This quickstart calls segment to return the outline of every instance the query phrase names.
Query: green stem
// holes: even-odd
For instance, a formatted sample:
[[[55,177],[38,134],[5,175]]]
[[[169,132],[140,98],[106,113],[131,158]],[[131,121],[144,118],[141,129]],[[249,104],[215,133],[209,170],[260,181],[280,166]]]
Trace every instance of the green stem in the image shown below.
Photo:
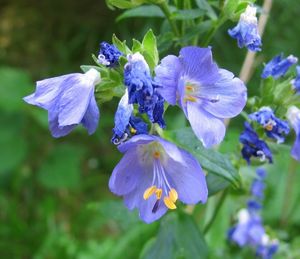
[[[210,220],[206,225],[204,228],[203,232],[204,236],[208,231],[214,222],[224,202],[228,192],[228,189],[225,189],[222,194],[218,202],[218,204],[217,204],[213,213],[213,215]]]
[[[208,33],[206,37],[204,39],[201,45],[202,46],[208,46],[208,45],[212,39],[212,38],[218,29],[226,20],[226,18],[223,18],[225,17],[221,15],[217,21],[216,21],[214,25]]]
[[[171,16],[171,12],[167,3],[166,2],[162,2],[164,3],[158,4],[159,7],[162,11],[166,17],[173,31],[176,36],[180,36],[180,34],[175,22],[172,20]]]

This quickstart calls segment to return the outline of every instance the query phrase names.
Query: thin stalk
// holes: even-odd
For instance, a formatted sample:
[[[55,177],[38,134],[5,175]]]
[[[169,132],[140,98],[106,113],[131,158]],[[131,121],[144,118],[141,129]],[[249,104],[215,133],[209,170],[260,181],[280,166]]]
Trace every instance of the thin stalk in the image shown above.
[[[162,11],[166,17],[173,31],[176,36],[180,36],[180,34],[176,24],[174,21],[175,20],[172,20],[171,16],[171,12],[167,3],[166,2],[162,2],[164,3],[158,4],[159,7]]]
[[[225,189],[222,194],[218,202],[218,204],[217,204],[213,213],[213,215],[210,220],[204,228],[203,231],[204,236],[208,231],[214,222],[224,202],[228,192],[228,189]]]
[[[215,33],[218,29],[226,20],[221,14],[221,16],[218,21],[217,20],[215,24],[208,33],[206,37],[203,41],[201,45],[203,46],[207,46],[210,42]]]

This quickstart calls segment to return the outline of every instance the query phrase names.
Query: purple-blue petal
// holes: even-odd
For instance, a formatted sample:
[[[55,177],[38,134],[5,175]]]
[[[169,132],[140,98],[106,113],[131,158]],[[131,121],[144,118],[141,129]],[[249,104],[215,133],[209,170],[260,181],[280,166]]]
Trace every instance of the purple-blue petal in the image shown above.
[[[180,66],[182,66],[177,56],[171,55],[169,55],[162,59],[160,65],[158,65],[155,69],[155,82],[161,86],[162,87],[158,88],[158,91],[162,96],[169,104],[174,105],[176,104],[176,95],[178,78],[179,78],[182,67]]]
[[[66,78],[64,82],[64,91],[61,93],[59,103],[59,111],[58,120],[60,126],[64,126],[76,124],[79,124],[83,118],[88,107],[92,96],[94,95],[94,87],[93,82],[86,82],[85,78],[83,78],[81,74],[74,76]]]
[[[76,73],[74,74],[70,74],[51,78],[42,80],[36,82],[36,92],[26,97],[24,97],[24,99],[27,103],[38,106],[44,109],[48,110],[50,106],[52,106],[56,101],[57,96],[59,95],[61,91],[63,91],[61,85],[67,77],[79,75],[81,74]]]
[[[207,202],[208,192],[205,176],[199,163],[194,157],[184,150],[180,149],[181,155],[185,161],[184,163],[180,163],[170,159],[169,160],[165,168],[165,170],[173,183],[178,194],[178,199],[184,203],[189,204],[195,204],[199,202],[203,203]]]
[[[235,77],[232,73],[224,69],[220,69],[219,73],[221,77],[214,85],[200,85],[201,92],[205,93],[208,99],[215,99],[219,100],[215,102],[203,101],[202,106],[206,111],[212,114],[217,117],[222,118],[230,118],[235,116],[239,114],[243,109],[246,103],[247,97],[247,89],[244,84],[240,79]]]
[[[201,141],[205,147],[210,147],[214,145],[219,144],[223,139],[225,135],[225,131],[226,129],[223,121],[207,112],[199,106],[199,104],[192,102],[187,102],[187,107],[188,119],[195,134]]]
[[[185,47],[180,50],[179,58],[181,62],[184,71],[182,76],[187,78],[188,80],[192,80],[200,82],[200,84],[209,85],[213,84],[218,81],[219,77],[218,69],[217,64],[213,62],[212,53],[210,48],[202,48],[190,46],[189,47]]]
[[[86,129],[87,129],[89,134],[93,134],[96,130],[98,126],[100,116],[100,112],[95,99],[94,94],[91,98],[90,102],[83,118],[81,122]]]
[[[128,194],[136,188],[140,184],[140,180],[143,174],[145,174],[145,168],[141,166],[137,160],[138,155],[136,149],[131,149],[126,152],[123,157],[120,161],[116,166],[113,171],[109,181],[109,187],[111,191],[115,194],[120,195],[124,195]],[[148,175],[151,175],[150,171]]]

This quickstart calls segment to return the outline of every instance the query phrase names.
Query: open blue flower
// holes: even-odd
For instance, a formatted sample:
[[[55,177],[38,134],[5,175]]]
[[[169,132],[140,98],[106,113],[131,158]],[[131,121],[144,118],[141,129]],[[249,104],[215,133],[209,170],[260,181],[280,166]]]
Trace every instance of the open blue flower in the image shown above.
[[[110,44],[106,42],[102,42],[100,45],[100,49],[98,57],[98,61],[99,63],[108,67],[115,67],[117,64],[118,66],[120,56],[121,56],[124,54],[118,50],[115,46]]]
[[[286,58],[283,57],[283,54],[282,54],[275,56],[273,59],[266,64],[263,71],[261,75],[262,78],[266,78],[270,76],[274,77],[276,79],[285,75],[289,68],[294,64],[298,62],[298,58],[297,58],[292,55],[290,55]]]
[[[267,144],[262,140],[260,140],[258,136],[251,126],[248,122],[244,123],[245,130],[241,133],[240,137],[240,141],[243,145],[243,147],[241,151],[243,158],[248,162],[246,163],[250,164],[250,159],[252,156],[260,158],[261,161],[265,161],[267,158],[271,164],[272,162],[272,154]]]
[[[256,250],[256,256],[263,259],[272,259],[273,256],[277,251],[279,247],[279,243],[277,239],[273,239],[271,240],[269,236],[266,234],[264,234],[262,239],[261,244],[259,244]]]
[[[100,82],[100,75],[98,71],[94,69],[91,69],[84,74],[78,73],[70,74],[38,81],[36,85],[36,92],[24,98],[27,103],[38,106],[48,111],[49,128],[53,137],[61,137],[66,135],[72,131],[78,124],[82,124],[87,129],[89,134],[94,133],[98,125],[100,113],[94,95],[94,86]]]
[[[170,55],[161,60],[161,64],[154,69],[156,74],[155,81],[163,87],[157,89],[164,99],[172,105],[175,105],[177,100],[185,115],[189,121],[193,130],[196,135],[202,142],[206,148],[219,143],[223,140],[225,133],[224,119],[233,117],[239,114],[245,106],[247,97],[247,91],[243,82],[227,70],[221,69],[213,62],[211,48],[187,47],[181,49],[179,57]]]
[[[274,113],[270,107],[261,107],[258,111],[249,115],[250,119],[255,121],[262,125],[265,130],[267,136],[276,140],[277,140],[277,143],[283,143],[285,139],[285,135],[289,134],[290,129],[287,121],[280,120],[280,119],[276,117]]]
[[[264,227],[263,227],[261,219],[259,215],[255,213],[250,213],[247,209],[243,209],[238,212],[238,223],[228,231],[228,238],[237,244],[241,247],[248,245],[253,246],[255,246],[261,243],[262,238],[265,233]]]
[[[109,183],[110,190],[117,195],[124,196],[125,205],[131,210],[137,207],[141,219],[147,223],[150,223],[158,219],[165,214],[168,209],[175,209],[177,199],[188,204],[194,204],[199,202],[206,203],[208,192],[204,173],[196,159],[189,153],[162,139],[156,136],[142,134],[134,136],[126,142],[117,146],[124,155],[113,171]]]
[[[165,123],[163,118],[164,106],[164,100],[158,91],[158,87],[161,87],[154,83],[151,76],[149,67],[144,58],[139,52],[132,55],[128,55],[128,62],[124,68],[124,83],[127,87],[129,96],[129,104],[138,104],[140,114],[145,112],[152,123],[158,123],[160,127],[165,128]]]
[[[287,116],[287,117],[292,126],[293,127],[296,134],[296,139],[292,148],[291,153],[292,157],[297,160],[299,161],[300,159],[300,108],[299,110],[296,106],[292,106],[288,109]]]
[[[147,129],[147,124],[141,119],[137,117],[133,116],[133,109],[134,111],[133,105],[128,103],[128,93],[127,89],[125,93],[123,96],[120,100],[115,116],[114,120],[115,122],[115,127],[113,128],[113,132],[112,143],[116,144],[117,145],[125,141],[129,136],[137,134],[147,134],[148,130]]]
[[[300,93],[300,66],[296,66],[297,75],[295,79],[291,80],[293,81],[291,82],[293,87],[297,93]]]
[[[246,46],[248,50],[253,51],[260,51],[261,49],[262,41],[261,43],[261,38],[258,31],[258,25],[256,15],[256,8],[252,6],[248,5],[244,13],[241,14],[239,22],[233,29],[229,29],[228,32],[230,36],[238,41],[238,47],[241,48],[245,46]]]

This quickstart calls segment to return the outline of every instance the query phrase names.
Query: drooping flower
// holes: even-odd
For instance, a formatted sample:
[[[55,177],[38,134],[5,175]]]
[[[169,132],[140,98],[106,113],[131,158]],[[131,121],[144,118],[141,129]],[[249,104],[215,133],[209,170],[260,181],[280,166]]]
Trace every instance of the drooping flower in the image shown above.
[[[124,82],[127,87],[129,96],[129,104],[138,104],[140,113],[146,113],[152,123],[157,123],[163,128],[165,127],[165,123],[163,118],[164,106],[164,100],[158,91],[158,89],[160,86],[153,82],[150,71],[149,67],[144,58],[139,52],[134,54],[127,57],[128,61],[124,68]]]
[[[293,56],[294,55],[290,55],[286,58],[283,57],[283,54],[279,54],[281,55],[276,56],[270,61],[266,64],[263,71],[261,75],[262,78],[266,78],[270,76],[271,76],[276,79],[285,75],[289,68],[294,64],[298,62],[298,58]]]
[[[269,236],[266,234],[264,234],[262,238],[261,244],[259,244],[256,250],[256,255],[261,258],[264,259],[272,259],[273,256],[277,251],[279,247],[279,242],[277,239],[273,239],[271,240]]]
[[[190,47],[181,48],[179,57],[171,55],[164,58],[155,70],[156,75],[155,80],[162,87],[157,89],[164,99],[172,105],[175,105],[177,100],[185,115],[189,121],[193,130],[196,135],[202,142],[205,147],[210,147],[221,142],[223,140],[225,133],[224,119],[233,117],[237,115],[241,112],[245,105],[247,97],[247,91],[243,82],[227,70],[221,69],[213,62],[211,48]]]
[[[296,66],[297,75],[296,78],[291,81],[293,87],[297,93],[300,93],[300,66]]]
[[[280,119],[276,117],[273,111],[270,107],[261,107],[258,111],[251,114],[249,116],[250,119],[257,122],[258,123],[264,128],[267,136],[276,140],[277,140],[277,143],[283,143],[285,139],[285,135],[289,134],[290,129],[287,121],[280,120]]]
[[[245,130],[241,133],[240,137],[240,141],[243,145],[243,147],[241,151],[243,158],[248,162],[246,163],[250,164],[250,159],[252,156],[260,158],[261,161],[265,161],[267,158],[271,164],[272,162],[272,154],[267,144],[262,140],[260,140],[258,136],[249,123],[245,122],[244,124]]]
[[[117,47],[106,42],[101,42],[100,45],[100,49],[98,57],[98,61],[99,63],[108,67],[114,67],[118,65],[119,59],[123,54],[123,53],[118,50]]]
[[[87,129],[89,134],[94,133],[98,125],[100,113],[94,95],[94,86],[100,82],[100,75],[98,71],[94,69],[91,69],[84,74],[80,73],[75,73],[37,81],[36,86],[36,92],[24,98],[27,103],[38,106],[48,111],[49,128],[53,137],[61,137],[66,135],[72,131],[78,124],[82,124]]]
[[[237,244],[241,247],[248,245],[253,246],[255,246],[261,243],[262,238],[265,233],[264,227],[263,227],[261,219],[259,215],[255,213],[251,213],[246,209],[241,209],[238,213],[238,223],[228,231],[228,238]]]
[[[296,135],[296,139],[292,148],[291,153],[292,157],[297,160],[299,161],[300,159],[300,108],[299,110],[296,106],[292,106],[288,109],[287,116],[287,117],[289,121],[294,129]]]
[[[137,134],[147,134],[148,130],[147,129],[147,124],[140,119],[140,118],[133,116],[133,109],[134,111],[133,105],[128,103],[128,92],[127,89],[125,93],[123,96],[120,100],[115,116],[114,120],[115,122],[115,127],[113,128],[113,132],[112,143],[116,144],[116,145],[121,143],[125,141],[129,136]]]
[[[131,210],[137,207],[141,219],[147,223],[150,223],[158,219],[165,214],[168,209],[175,209],[177,199],[188,204],[194,204],[199,202],[206,203],[208,192],[204,173],[196,159],[189,153],[177,147],[173,144],[156,136],[142,134],[133,136],[131,139],[119,145],[118,148],[124,155],[113,171],[109,183],[110,190],[117,195],[124,196],[125,205]]]
[[[262,41],[261,43],[261,38],[258,31],[258,25],[256,15],[256,8],[252,6],[248,5],[244,13],[241,14],[238,24],[232,29],[229,29],[228,32],[231,37],[235,39],[237,39],[239,49],[245,46],[248,50],[253,51],[260,51],[261,49]]]

